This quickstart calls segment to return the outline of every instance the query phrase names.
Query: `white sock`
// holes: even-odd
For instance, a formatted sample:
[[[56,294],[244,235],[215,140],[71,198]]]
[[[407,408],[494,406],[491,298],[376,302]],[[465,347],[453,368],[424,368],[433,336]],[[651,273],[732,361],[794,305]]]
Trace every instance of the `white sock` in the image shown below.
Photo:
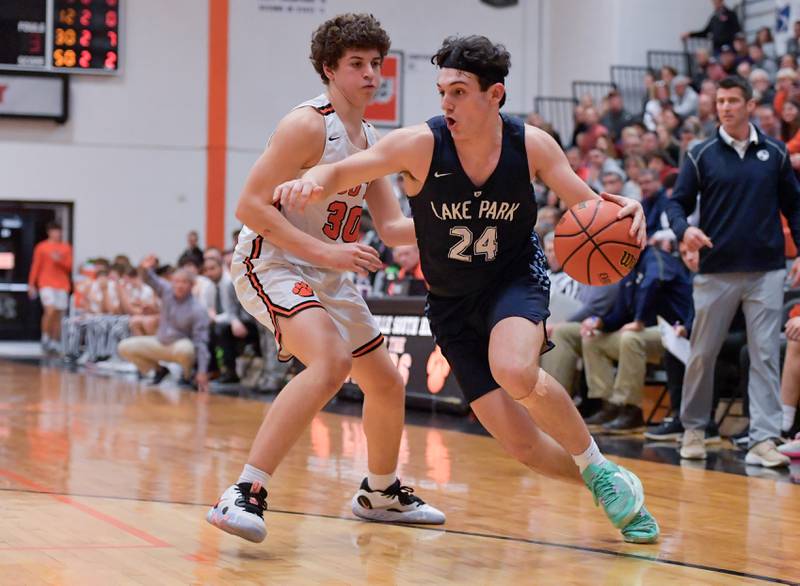
[[[797,410],[797,407],[786,405],[782,405],[782,431],[787,432],[791,429],[794,423],[795,418]]]
[[[598,465],[602,465],[606,460],[600,451],[593,437],[591,438],[591,442],[588,448],[582,453],[577,455],[573,455],[573,458],[581,473],[591,464]]]
[[[383,491],[393,484],[397,480],[396,472],[382,475],[376,474],[369,472],[367,478],[370,489],[374,491],[379,490]]]
[[[253,466],[246,464],[237,482],[237,483],[248,482],[252,484],[254,482],[260,482],[263,487],[266,488],[271,477],[271,475]]]

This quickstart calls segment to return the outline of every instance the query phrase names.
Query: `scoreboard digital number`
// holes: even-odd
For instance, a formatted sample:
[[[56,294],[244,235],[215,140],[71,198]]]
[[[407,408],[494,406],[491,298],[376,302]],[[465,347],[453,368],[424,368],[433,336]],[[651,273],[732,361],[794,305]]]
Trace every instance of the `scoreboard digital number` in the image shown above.
[[[116,73],[119,69],[120,0],[0,0],[0,70],[16,70],[82,73]]]

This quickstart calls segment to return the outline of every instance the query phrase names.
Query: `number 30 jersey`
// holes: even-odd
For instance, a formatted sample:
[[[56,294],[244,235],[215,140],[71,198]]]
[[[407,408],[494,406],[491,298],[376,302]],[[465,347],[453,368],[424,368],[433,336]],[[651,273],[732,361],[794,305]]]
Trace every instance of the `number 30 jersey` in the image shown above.
[[[325,242],[353,243],[358,240],[363,201],[368,185],[364,183],[346,191],[329,196],[325,200],[308,204],[303,211],[282,209],[281,211],[291,224],[306,233]],[[323,154],[318,164],[334,163],[363,150],[351,143],[344,125],[325,94],[302,103],[294,108],[312,107],[323,117],[325,124],[325,142]],[[261,248],[260,259],[271,263],[309,266],[308,262],[272,245],[265,239]],[[240,234],[237,249],[250,250],[252,241],[259,236],[255,231],[245,225]],[[362,125],[368,146],[374,145],[378,138],[373,126],[364,121]]]
[[[420,253],[421,265],[432,294],[445,297],[459,297],[480,291],[506,280],[528,274],[543,288],[549,289],[546,260],[534,229],[537,217],[537,207],[531,183],[525,141],[525,127],[521,120],[501,114],[503,124],[501,153],[496,167],[483,186],[475,186],[465,172],[460,162],[453,139],[442,115],[426,121],[434,136],[434,148],[430,169],[420,192],[410,199]]]

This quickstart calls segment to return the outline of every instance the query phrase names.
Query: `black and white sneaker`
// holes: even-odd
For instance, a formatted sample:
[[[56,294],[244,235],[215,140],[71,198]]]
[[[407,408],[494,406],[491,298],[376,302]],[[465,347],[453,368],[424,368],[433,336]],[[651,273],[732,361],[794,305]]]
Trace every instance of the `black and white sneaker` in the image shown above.
[[[208,512],[206,518],[207,522],[229,533],[257,543],[264,541],[267,532],[262,513],[267,509],[267,491],[257,482],[253,483],[243,482],[230,486],[223,494],[218,501]]]
[[[666,441],[670,440],[679,441],[683,434],[684,428],[679,418],[675,417],[666,417],[659,426],[650,427],[644,434],[644,438],[660,441]]]
[[[385,490],[371,490],[365,477],[359,489],[352,499],[352,510],[355,515],[364,519],[377,521],[425,524],[443,524],[445,520],[445,515],[437,509],[427,504],[420,498],[413,494],[413,489],[407,486],[403,486],[398,479]]]

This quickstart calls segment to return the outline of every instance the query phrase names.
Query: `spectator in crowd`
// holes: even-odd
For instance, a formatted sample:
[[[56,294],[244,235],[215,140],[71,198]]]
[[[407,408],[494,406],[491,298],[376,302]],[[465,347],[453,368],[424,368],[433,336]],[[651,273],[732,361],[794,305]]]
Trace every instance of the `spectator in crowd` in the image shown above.
[[[782,375],[781,390],[782,421],[781,430],[782,437],[788,439],[798,432],[796,423],[798,405],[800,401],[800,304],[796,304],[789,313],[789,318],[785,325],[785,330],[787,341],[786,353]],[[796,451],[800,452],[799,444]]]
[[[40,298],[43,309],[41,321],[41,339],[42,349],[46,352],[58,352],[61,338],[61,321],[63,314],[68,308],[71,285],[72,259],[72,248],[70,244],[63,241],[63,233],[61,225],[56,222],[50,222],[47,226],[47,239],[40,242],[34,247],[32,263],[28,277],[28,295],[30,299]]]
[[[634,182],[626,181],[623,175],[617,171],[609,171],[602,174],[602,191],[614,194],[618,194],[638,200],[641,196],[641,192],[639,186],[635,186]]]
[[[123,279],[121,285],[118,289],[121,309],[123,313],[129,315],[129,327],[131,335],[138,336],[146,335],[151,336],[156,333],[158,326],[158,300],[152,288],[144,283],[136,268],[130,268]]]
[[[737,57],[737,62],[740,64],[749,60],[749,51],[748,53],[749,46],[747,42],[747,38],[745,33],[739,32],[734,37],[732,45]]]
[[[793,24],[793,33],[791,37],[787,40],[786,49],[786,53],[791,55],[797,58],[800,54],[800,20],[796,20]]]
[[[678,136],[680,127],[683,119],[677,114],[671,105],[669,107],[665,107],[662,111],[661,117],[659,125],[663,125],[671,137],[676,140]],[[658,135],[658,124],[656,130]]]
[[[560,219],[561,215],[559,208],[555,206],[544,206],[538,209],[537,220],[535,227],[535,231],[539,234],[541,239],[546,234],[554,229]]]
[[[181,254],[177,263],[179,267],[183,265],[186,259],[194,260],[196,268],[202,266],[203,260],[203,252],[198,243],[199,239],[197,231],[192,230],[187,235],[187,247]]]
[[[608,134],[608,129],[599,122],[599,116],[597,110],[593,107],[584,108],[583,118],[584,122],[584,128],[582,132],[584,139],[583,143],[577,145],[581,149],[582,153],[587,153],[596,146],[597,139]]]
[[[738,18],[735,12],[726,6],[724,0],[713,0],[714,11],[705,28],[701,30],[685,33],[681,36],[684,40],[690,37],[700,37],[704,38],[711,37],[712,42],[715,53],[720,51],[723,45],[731,45],[734,41],[735,35],[741,31],[741,29]]]
[[[581,323],[583,354],[590,399],[603,399],[602,409],[586,419],[587,426],[594,430],[609,433],[629,433],[643,430],[644,424],[641,403],[647,364],[659,364],[664,352],[657,323],[658,314],[671,323],[687,323],[691,317],[691,282],[678,259],[650,245],[643,251],[637,266],[620,284],[620,292],[611,311],[601,316],[590,316]],[[615,376],[614,361],[618,364]]]
[[[788,100],[783,103],[781,114],[781,140],[787,143],[792,140],[800,129],[800,103],[793,100]]]
[[[650,169],[645,169],[639,175],[639,181],[642,196],[641,200],[647,223],[647,230],[648,244],[670,253],[674,248],[675,235],[670,228],[666,210],[669,199],[657,173]]]
[[[658,152],[660,149],[658,134],[654,130],[643,133],[642,138],[642,156],[646,159]]]
[[[753,89],[755,99],[759,105],[767,105],[772,106],[775,96],[775,92],[772,86],[772,82],[768,73],[762,69],[753,69],[748,78]]]
[[[241,305],[238,301],[233,283],[229,275],[224,272],[220,260],[213,254],[209,255],[207,250],[202,273],[212,282],[214,290],[214,307],[209,332],[211,357],[208,372],[213,375],[220,371],[214,351],[218,346],[221,350],[221,372],[217,382],[224,384],[238,383],[239,379],[236,369],[236,359],[237,341],[256,341],[258,336],[257,328],[252,317]]]
[[[777,113],[782,113],[784,103],[792,98],[795,90],[794,87],[797,80],[797,73],[794,69],[784,68],[779,70],[776,76],[776,91],[773,105]]]
[[[713,92],[709,92],[709,88],[714,88],[714,93],[716,88],[716,84],[727,76],[727,75],[721,63],[718,59],[712,58],[706,70],[707,78],[701,86],[701,94],[705,92],[713,96]]]
[[[756,44],[754,44],[749,46],[749,61],[751,64],[753,69],[759,69],[765,71],[768,75],[771,82],[775,80],[777,74],[778,68],[777,62],[773,59],[766,56],[762,47]]]
[[[699,143],[704,137],[698,118],[693,116],[686,119],[681,126],[680,135],[680,149],[678,161],[681,164],[686,154],[694,145]]]
[[[750,408],[750,444],[745,463],[771,467],[788,465],[788,458],[779,453],[772,439],[780,436],[779,374],[778,370],[780,323],[785,272],[783,232],[779,218],[779,209],[786,217],[796,244],[800,242],[800,186],[789,162],[785,147],[760,133],[748,120],[756,107],[749,83],[736,77],[722,81],[717,96],[717,108],[722,124],[717,137],[694,148],[685,161],[668,207],[671,225],[678,238],[692,250],[700,250],[700,274],[694,278],[694,304],[696,315],[691,336],[691,352],[684,381],[681,420],[685,429],[680,457],[692,459],[705,459],[704,433],[711,401],[713,367],[736,310],[741,302],[747,325],[750,360],[748,391]],[[686,219],[696,208],[699,194],[700,205],[699,226],[690,228]],[[795,261],[791,273],[793,286],[800,283],[800,261]]]
[[[707,70],[710,63],[710,55],[708,50],[704,48],[700,48],[695,51],[694,58],[694,66],[693,68],[694,72],[692,76],[692,85],[694,89],[699,91],[703,81],[707,76]]]
[[[672,132],[671,128],[664,124],[659,124],[656,128],[656,136],[658,136],[658,150],[650,156],[652,157],[656,156],[659,152],[666,153],[669,157],[671,161],[677,161],[681,154],[681,144]],[[664,114],[668,113],[665,109]]]
[[[642,156],[643,154],[641,133],[638,127],[630,125],[624,128],[621,132],[620,148],[623,159],[632,156]]]
[[[532,126],[539,128],[547,133],[563,148],[563,145],[560,134],[556,131],[552,125],[546,121],[544,119],[538,112],[531,112],[526,119],[526,123]],[[400,173],[399,177],[403,177]]]
[[[758,29],[753,45],[760,48],[766,58],[774,61],[777,57],[777,52],[771,29],[768,27],[764,26]],[[752,52],[751,54],[751,59],[753,59]]]
[[[749,79],[750,75],[752,71],[752,64],[748,61],[741,61],[736,68],[736,74],[743,79]]]
[[[192,296],[193,274],[185,269],[178,269],[173,273],[171,283],[155,274],[156,259],[151,254],[140,263],[140,271],[145,282],[152,287],[161,300],[161,312],[157,334],[153,336],[139,336],[128,338],[120,342],[118,350],[121,357],[133,363],[142,377],[155,369],[153,383],[158,385],[170,372],[158,362],[176,362],[181,366],[185,383],[190,381],[192,370],[196,362],[195,385],[200,392],[208,392],[209,334],[209,316],[207,310]]]
[[[571,393],[575,387],[575,378],[582,352],[582,339],[580,333],[580,322],[592,315],[604,315],[611,309],[619,289],[619,283],[607,286],[591,286],[582,284],[574,280],[564,271],[555,254],[554,247],[554,231],[549,231],[543,238],[543,248],[549,267],[548,275],[551,281],[551,298],[558,294],[574,299],[580,303],[580,307],[562,322],[549,320],[547,326],[547,334],[555,343],[554,349],[542,356],[542,367]]]
[[[603,126],[608,129],[611,140],[615,143],[620,140],[621,133],[624,128],[634,121],[634,117],[624,109],[624,105],[622,96],[617,90],[612,90],[607,96],[608,107],[605,114],[600,121]]]
[[[663,65],[659,71],[660,79],[665,85],[668,90],[670,99],[672,99],[673,95],[673,82],[678,74],[677,70],[673,67],[669,65]]]
[[[213,283],[205,276],[200,273],[203,265],[203,260],[201,256],[201,261],[199,264],[192,258],[184,258],[177,268],[187,272],[191,275],[192,284],[192,296],[207,309],[210,317],[213,317],[214,305],[214,290]]]
[[[676,77],[674,81],[674,112],[683,119],[697,114],[698,104],[698,93],[691,87],[689,78],[682,75]]]
[[[392,248],[393,261],[400,267],[394,279],[388,283],[387,294],[391,296],[402,295],[418,296],[427,294],[427,290],[424,277],[421,266],[420,259],[419,250],[416,245],[403,245]]]
[[[653,84],[650,95],[650,99],[647,102],[644,109],[643,120],[646,127],[649,131],[654,131],[660,119],[661,113],[664,106],[670,104],[670,91],[669,87],[662,79]]]
[[[718,60],[723,71],[726,76],[735,75],[739,62],[737,58],[736,53],[730,45],[723,45],[720,52]]]
[[[718,123],[716,116],[715,109],[714,98],[706,94],[701,94],[698,98],[698,119],[700,123],[703,137],[709,137],[715,134]]]
[[[601,179],[604,173],[614,172],[624,177],[624,172],[615,159],[609,157],[607,153],[599,148],[594,148],[589,151],[588,158],[588,175],[585,180],[592,189],[599,193],[603,190]]]
[[[762,104],[757,107],[755,113],[755,120],[758,127],[764,135],[777,140],[781,140],[781,122],[776,115],[774,110],[771,104]]]
[[[626,188],[628,189],[629,193],[635,193],[638,195],[634,199],[641,200],[641,189],[638,183],[641,171],[647,168],[644,158],[639,156],[630,156],[625,159],[625,169],[628,179],[626,183]],[[627,187],[628,183],[633,184],[629,187]]]
[[[674,159],[666,151],[660,150],[650,156],[647,162],[648,168],[658,173],[659,179],[663,184],[667,176],[676,172],[675,163]]]
[[[682,397],[682,388],[685,371],[685,365],[668,352],[664,353],[664,365],[667,376],[666,384],[670,400],[670,414],[658,425],[652,427],[643,435],[648,439],[661,441],[668,440],[681,440],[684,430],[679,417]],[[705,444],[720,441],[719,432],[714,416],[718,402],[721,379],[718,380],[717,374],[721,373],[723,369],[715,368],[714,397],[706,431]],[[679,246],[681,260],[692,276],[699,270],[699,252],[691,250],[682,242]],[[689,332],[684,324],[678,324],[673,326],[675,332],[679,337],[688,338]],[[736,336],[729,336],[726,344],[731,340],[734,348],[733,352],[737,357],[741,347]]]

